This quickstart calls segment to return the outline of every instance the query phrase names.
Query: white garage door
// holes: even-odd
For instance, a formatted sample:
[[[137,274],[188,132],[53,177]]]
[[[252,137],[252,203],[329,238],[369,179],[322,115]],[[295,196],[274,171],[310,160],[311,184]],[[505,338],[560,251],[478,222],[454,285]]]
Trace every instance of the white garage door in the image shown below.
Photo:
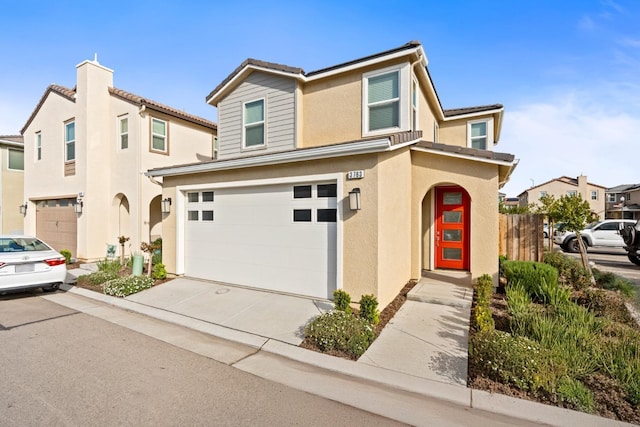
[[[185,216],[185,275],[194,277],[259,288],[323,298],[331,298],[336,286],[336,183],[316,183],[284,184],[275,185],[191,191],[186,191]]]

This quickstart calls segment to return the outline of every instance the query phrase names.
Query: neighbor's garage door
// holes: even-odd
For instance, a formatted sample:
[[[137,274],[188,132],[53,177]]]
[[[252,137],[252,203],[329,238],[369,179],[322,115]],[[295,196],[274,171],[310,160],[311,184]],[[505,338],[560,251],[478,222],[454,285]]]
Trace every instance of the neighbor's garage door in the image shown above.
[[[50,245],[57,250],[69,250],[75,258],[77,255],[77,215],[74,211],[73,203],[75,199],[53,199],[51,200],[38,201],[36,204],[36,236]]]
[[[336,183],[303,183],[293,184],[191,191],[186,192],[185,233],[185,275],[194,277],[259,288],[324,298],[331,298],[336,286]]]

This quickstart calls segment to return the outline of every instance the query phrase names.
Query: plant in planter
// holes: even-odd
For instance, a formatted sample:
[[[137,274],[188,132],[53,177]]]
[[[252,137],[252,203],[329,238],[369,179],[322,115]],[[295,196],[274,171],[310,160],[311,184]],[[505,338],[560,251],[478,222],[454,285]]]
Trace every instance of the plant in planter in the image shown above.
[[[151,277],[152,267],[152,258],[155,251],[161,247],[161,243],[156,242],[155,242],[150,243],[144,242],[141,243],[141,250],[146,253],[148,254],[148,262],[147,275]]]

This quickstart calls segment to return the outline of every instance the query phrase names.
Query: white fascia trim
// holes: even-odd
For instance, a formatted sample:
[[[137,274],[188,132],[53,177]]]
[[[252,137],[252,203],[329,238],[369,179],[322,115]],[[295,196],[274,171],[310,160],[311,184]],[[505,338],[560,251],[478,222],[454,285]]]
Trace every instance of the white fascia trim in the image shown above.
[[[453,153],[445,152],[440,150],[430,149],[419,147],[412,147],[411,150],[450,157],[459,158],[467,160],[485,163],[492,164],[507,166],[513,166],[515,163],[499,160],[489,159],[476,157],[457,153]]]
[[[446,117],[442,120],[447,121],[456,120],[469,118],[478,117],[485,115],[491,115],[500,113],[500,114],[504,111],[504,107],[499,109],[489,110],[461,115],[459,115],[448,117]]]
[[[227,88],[234,85],[239,80],[244,79],[247,74],[252,71],[261,71],[266,73],[273,74],[305,81],[304,75],[299,74],[295,74],[288,72],[277,70],[270,68],[258,66],[251,64],[249,64],[239,72],[228,82],[205,102],[210,105],[214,105],[217,103],[219,95],[226,92]]]
[[[5,139],[0,139],[0,142],[1,144],[13,147],[22,148],[24,149],[24,144],[18,143],[14,141],[4,140]]]
[[[275,153],[262,156],[241,158],[232,160],[213,162],[183,166],[170,167],[146,172],[145,175],[153,177],[162,176],[167,176],[242,168],[256,166],[262,166],[301,161],[316,160],[320,159],[385,151],[391,149],[390,139],[385,138],[347,144],[321,147],[279,153]]]
[[[349,66],[337,68],[329,71],[308,77],[303,78],[305,82],[306,82],[329,77],[335,75],[355,70],[379,63],[394,59],[403,57],[421,51],[426,67],[426,56],[422,48],[419,47],[408,50],[404,50],[388,55],[372,59],[362,62],[358,62]]]
[[[416,139],[410,141],[390,146],[387,151],[394,151],[401,148],[408,146],[413,145],[417,143],[423,139]]]

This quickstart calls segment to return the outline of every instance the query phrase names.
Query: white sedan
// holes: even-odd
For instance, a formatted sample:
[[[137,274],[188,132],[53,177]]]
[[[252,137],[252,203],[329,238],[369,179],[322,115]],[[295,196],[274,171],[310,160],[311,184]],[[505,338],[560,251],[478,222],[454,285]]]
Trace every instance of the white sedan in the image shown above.
[[[11,291],[41,288],[45,291],[55,291],[64,281],[67,273],[65,257],[40,240],[35,237],[3,235],[0,239],[0,295]]]

